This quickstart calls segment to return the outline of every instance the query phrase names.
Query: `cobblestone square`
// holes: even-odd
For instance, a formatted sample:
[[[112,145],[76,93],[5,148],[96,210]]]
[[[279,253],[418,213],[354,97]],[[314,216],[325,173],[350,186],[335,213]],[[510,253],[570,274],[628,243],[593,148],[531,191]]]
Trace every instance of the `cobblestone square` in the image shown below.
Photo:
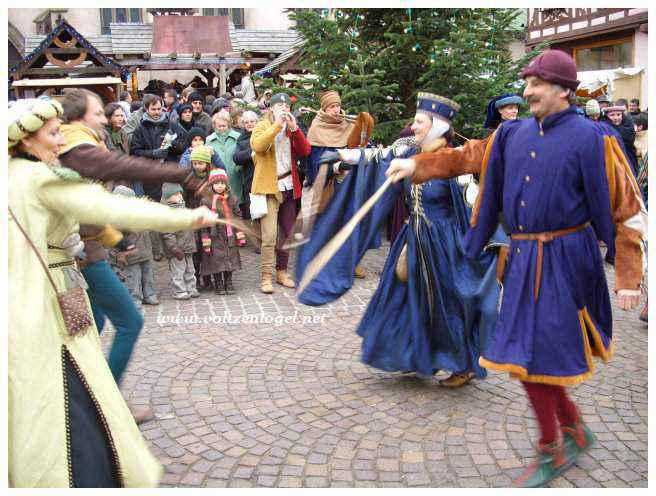
[[[152,405],[157,418],[140,426],[146,440],[166,469],[161,487],[507,487],[533,457],[537,428],[520,384],[497,372],[455,391],[440,387],[435,379],[391,374],[367,367],[359,361],[361,339],[353,332],[378,282],[389,247],[385,242],[382,249],[368,252],[363,263],[369,275],[356,281],[351,291],[332,304],[314,309],[296,302],[293,290],[277,287],[273,296],[259,293],[259,258],[250,247],[242,250],[243,269],[233,274],[237,293],[226,297],[204,292],[199,299],[179,302],[171,299],[166,261],[155,264],[161,305],[145,308],[146,323],[121,387],[130,405]],[[614,311],[615,356],[607,366],[596,360],[595,378],[570,391],[597,438],[597,444],[563,476],[552,482],[551,487],[647,487],[647,326],[638,320],[639,309],[629,312]],[[203,316],[220,317],[232,316],[232,324],[203,322]],[[110,327],[101,336],[106,350],[114,335]],[[263,314],[271,318],[271,324],[243,318]],[[613,284],[612,269],[607,271],[609,285]]]

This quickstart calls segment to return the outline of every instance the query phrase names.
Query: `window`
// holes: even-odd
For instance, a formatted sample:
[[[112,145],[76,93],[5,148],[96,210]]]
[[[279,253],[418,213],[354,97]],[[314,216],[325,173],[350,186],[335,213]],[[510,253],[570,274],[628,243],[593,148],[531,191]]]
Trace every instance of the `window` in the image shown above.
[[[621,67],[633,67],[633,43],[630,38],[621,40],[601,42],[597,44],[579,47],[574,48],[574,57],[579,71],[585,71],[615,69]]]
[[[142,10],[138,8],[118,8],[114,9],[108,8],[101,8],[101,34],[110,34],[110,23],[114,22],[117,23],[123,23],[128,22],[137,23],[142,22]]]
[[[242,29],[245,27],[244,20],[244,9],[231,9],[209,8],[202,8],[202,16],[229,16],[231,19],[236,29]]]

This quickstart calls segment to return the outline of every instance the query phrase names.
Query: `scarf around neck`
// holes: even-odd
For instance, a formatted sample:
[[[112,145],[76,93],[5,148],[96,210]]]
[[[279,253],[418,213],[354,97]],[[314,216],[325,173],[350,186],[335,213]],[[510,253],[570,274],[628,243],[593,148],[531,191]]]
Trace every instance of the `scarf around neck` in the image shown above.
[[[331,115],[320,109],[316,117],[312,121],[307,138],[312,146],[344,148],[347,144],[348,138],[354,127],[354,122],[350,122],[343,112],[337,116]]]
[[[60,149],[60,155],[69,151],[78,146],[85,144],[89,144],[107,150],[106,146],[99,134],[78,120],[68,124],[61,124],[60,131],[66,140],[66,144]]]
[[[220,203],[222,208],[223,214],[225,219],[229,221],[231,218],[232,212],[228,200],[228,194],[222,194],[214,193],[212,199],[212,206],[211,210],[217,214],[217,204]],[[227,223],[226,228],[228,237],[232,236],[233,234],[232,226]]]

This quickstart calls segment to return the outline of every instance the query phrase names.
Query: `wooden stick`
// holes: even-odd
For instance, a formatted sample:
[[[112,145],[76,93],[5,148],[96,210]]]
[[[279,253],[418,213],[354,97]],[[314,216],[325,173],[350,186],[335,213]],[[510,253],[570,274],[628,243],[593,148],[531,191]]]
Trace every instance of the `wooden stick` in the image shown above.
[[[325,245],[308,265],[299,284],[296,295],[301,294],[341,247],[354,230],[357,225],[367,214],[384,193],[396,180],[398,173],[395,173],[386,180],[381,186],[365,203],[345,226]]]

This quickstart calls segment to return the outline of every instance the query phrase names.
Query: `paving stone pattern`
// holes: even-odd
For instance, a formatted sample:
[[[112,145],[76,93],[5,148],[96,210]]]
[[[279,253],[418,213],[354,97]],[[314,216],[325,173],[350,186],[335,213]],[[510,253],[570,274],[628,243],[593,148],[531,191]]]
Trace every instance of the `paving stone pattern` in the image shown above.
[[[446,373],[430,378],[394,375],[368,367],[359,362],[361,340],[354,331],[378,281],[389,247],[385,242],[382,249],[369,251],[363,262],[369,275],[335,303],[314,309],[296,302],[293,291],[277,286],[273,296],[259,293],[259,257],[248,247],[242,250],[243,269],[234,275],[237,294],[227,297],[204,292],[199,299],[181,302],[171,299],[166,261],[155,264],[161,305],[145,308],[146,323],[121,386],[129,404],[153,406],[157,418],[140,426],[152,450],[166,468],[161,487],[507,487],[533,458],[538,429],[520,384],[497,372],[454,391],[436,384]],[[552,483],[552,487],[647,487],[647,326],[638,321],[638,311],[615,311],[615,357],[606,367],[597,360],[594,379],[570,390],[599,442],[570,470]],[[235,324],[236,317],[262,314],[279,319],[278,324],[248,321]],[[227,311],[234,317],[231,324],[201,321],[206,316],[224,316]],[[114,335],[111,327],[101,337],[106,350]],[[162,323],[162,317],[188,319],[184,321]],[[609,269],[607,277],[612,288],[613,276]]]

